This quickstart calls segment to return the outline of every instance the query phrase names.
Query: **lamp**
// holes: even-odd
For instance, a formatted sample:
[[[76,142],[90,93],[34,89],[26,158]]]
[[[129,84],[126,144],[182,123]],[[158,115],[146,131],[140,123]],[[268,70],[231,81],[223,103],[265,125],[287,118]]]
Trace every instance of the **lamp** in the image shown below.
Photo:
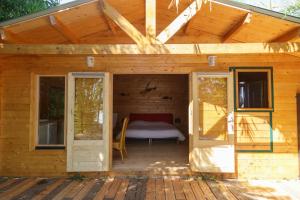
[[[217,60],[217,56],[208,56],[208,64],[211,68],[212,67],[216,66]]]
[[[91,68],[94,67],[95,62],[95,58],[92,56],[87,56],[87,61],[86,59],[87,63],[87,66]]]

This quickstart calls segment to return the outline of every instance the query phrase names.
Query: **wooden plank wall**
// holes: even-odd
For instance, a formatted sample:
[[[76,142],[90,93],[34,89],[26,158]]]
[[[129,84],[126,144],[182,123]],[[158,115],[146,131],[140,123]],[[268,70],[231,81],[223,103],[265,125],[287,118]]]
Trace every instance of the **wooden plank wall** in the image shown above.
[[[300,73],[299,64],[295,63],[276,64],[276,65],[270,63],[268,66],[274,66],[274,102],[275,111],[273,114],[273,129],[274,153],[239,153],[237,156],[239,178],[266,178],[270,177],[275,178],[297,178],[297,174],[299,173],[299,163],[297,154],[298,150],[297,137],[297,114],[296,95],[300,90],[300,82],[299,77]],[[266,145],[268,145],[269,138],[266,136],[270,133],[267,131],[268,119],[268,113],[258,114],[260,113],[249,113],[248,115],[253,116],[252,119],[246,118],[249,122],[248,125],[258,120],[258,124],[252,128],[253,134],[257,135],[254,139],[261,140],[265,145],[256,145],[252,146],[252,149],[269,149]],[[236,118],[240,118],[246,114],[243,113],[236,113]],[[241,146],[237,146],[238,149],[244,148]]]
[[[188,75],[155,75],[114,75],[114,112],[119,114],[118,115],[119,120],[132,113],[173,113],[174,120],[179,117],[181,123],[174,123],[186,136],[188,132]]]
[[[228,62],[219,62],[218,66],[212,68],[206,67],[199,57],[179,56],[168,58],[155,56],[131,58],[131,57],[121,56],[117,59],[109,57],[97,57],[93,71],[107,71],[128,74],[136,73],[163,74],[173,73],[182,74],[189,73],[193,71],[228,71],[228,66],[274,66],[275,111],[273,115],[274,149],[274,153],[237,153],[237,170],[239,178],[298,178],[299,173],[298,168],[299,164],[298,157],[296,105],[296,94],[300,92],[300,82],[299,78],[300,74],[299,61],[294,57],[267,57],[263,58],[259,56],[255,59],[244,56],[237,58],[228,58]],[[87,58],[78,56],[67,57],[19,56],[11,56],[1,60],[0,65],[1,68],[0,79],[2,83],[1,97],[1,115],[0,154],[0,176],[13,176],[30,175],[49,176],[66,175],[66,152],[63,150],[52,151],[42,150],[37,151],[31,150],[29,139],[32,134],[30,130],[31,95],[32,91],[31,76],[32,73],[43,74],[65,74],[71,71],[89,71],[85,63]],[[260,131],[255,129],[257,136]],[[242,114],[236,113],[237,116]]]

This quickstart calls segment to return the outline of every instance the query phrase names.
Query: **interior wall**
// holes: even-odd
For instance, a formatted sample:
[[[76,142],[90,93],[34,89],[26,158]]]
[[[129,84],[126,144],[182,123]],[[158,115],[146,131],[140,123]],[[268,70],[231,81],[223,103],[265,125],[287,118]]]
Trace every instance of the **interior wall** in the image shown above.
[[[118,123],[126,116],[129,116],[130,113],[172,113],[174,118],[174,125],[178,127],[186,136],[188,131],[188,99],[189,95],[188,84],[188,75],[153,75],[114,75],[114,113],[118,113]]]

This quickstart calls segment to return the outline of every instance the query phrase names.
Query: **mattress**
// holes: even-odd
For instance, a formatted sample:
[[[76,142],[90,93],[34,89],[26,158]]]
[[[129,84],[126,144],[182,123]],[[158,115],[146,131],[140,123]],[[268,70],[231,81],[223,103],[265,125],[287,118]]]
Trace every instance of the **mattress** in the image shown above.
[[[185,140],[185,136],[173,125],[165,122],[161,122],[141,121],[134,121],[129,124],[127,129],[126,132],[126,138],[154,139],[175,138],[176,138],[180,141],[184,141]]]

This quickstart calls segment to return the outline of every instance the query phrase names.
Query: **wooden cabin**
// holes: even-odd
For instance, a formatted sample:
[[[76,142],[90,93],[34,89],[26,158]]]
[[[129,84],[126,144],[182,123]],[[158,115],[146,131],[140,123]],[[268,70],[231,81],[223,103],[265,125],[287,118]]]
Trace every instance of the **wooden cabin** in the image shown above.
[[[170,0],[80,0],[41,12],[1,23],[0,66],[0,176],[65,176],[72,172],[89,172],[148,171],[165,174],[184,173],[185,169],[197,173],[230,174],[237,178],[280,179],[299,179],[299,142],[300,45],[299,41],[300,19],[226,0],[198,1],[181,1],[178,6],[172,4]],[[125,117],[130,119],[126,132],[127,157],[122,161],[118,151],[113,150],[113,143],[118,137]],[[168,130],[168,135],[162,132]]]

